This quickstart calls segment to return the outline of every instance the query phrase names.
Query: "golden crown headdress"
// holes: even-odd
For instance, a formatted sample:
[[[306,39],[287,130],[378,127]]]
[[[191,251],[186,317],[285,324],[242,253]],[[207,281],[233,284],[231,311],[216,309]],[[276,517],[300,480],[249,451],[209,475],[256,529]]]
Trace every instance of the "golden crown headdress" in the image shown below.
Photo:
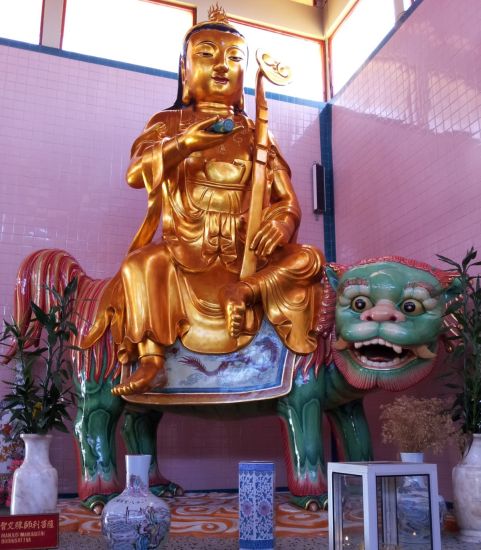
[[[186,38],[190,36],[192,33],[202,29],[203,27],[214,24],[218,24],[227,27],[231,28],[235,34],[240,34],[231,23],[228,18],[226,14],[224,9],[217,3],[211,5],[208,11],[208,18],[206,21],[202,21],[194,25],[186,34],[184,38],[184,43]]]
[[[208,12],[208,17],[209,21],[213,22],[217,22],[226,24],[230,23],[228,19],[224,9],[216,3],[210,6]]]

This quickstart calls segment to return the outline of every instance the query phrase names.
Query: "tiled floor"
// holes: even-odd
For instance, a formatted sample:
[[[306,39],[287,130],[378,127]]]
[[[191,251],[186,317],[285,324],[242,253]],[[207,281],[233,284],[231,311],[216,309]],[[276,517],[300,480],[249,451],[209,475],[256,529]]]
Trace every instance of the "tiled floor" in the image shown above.
[[[234,550],[238,548],[237,514],[237,495],[232,493],[193,493],[169,500],[172,516],[172,520],[169,539],[166,549],[171,550]],[[317,513],[303,511],[288,504],[288,493],[276,494],[276,550],[323,550],[328,548],[328,528],[326,512]],[[82,508],[78,500],[73,499],[65,500],[59,502],[61,533],[59,549],[64,550],[102,550],[108,548],[101,534],[100,518]],[[481,545],[463,543],[459,541],[456,534],[446,530],[443,534],[442,550],[479,550]],[[447,523],[447,528],[453,528],[453,520]]]
[[[205,537],[180,536],[175,537],[171,536],[164,550],[237,550],[239,546],[236,538],[222,539],[217,539],[205,536]],[[108,547],[102,536],[94,536],[80,535],[77,533],[63,533],[60,537],[60,543],[59,550],[106,550]],[[287,537],[287,538],[276,538],[276,550],[327,550],[328,546],[328,541],[326,537]],[[444,535],[442,542],[442,550],[480,550],[480,544],[468,544],[457,541],[455,535]]]

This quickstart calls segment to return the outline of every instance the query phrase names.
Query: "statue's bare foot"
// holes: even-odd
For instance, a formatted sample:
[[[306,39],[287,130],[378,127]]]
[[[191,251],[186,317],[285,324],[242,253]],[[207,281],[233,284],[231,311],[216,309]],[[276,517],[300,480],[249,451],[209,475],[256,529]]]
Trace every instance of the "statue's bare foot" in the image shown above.
[[[249,285],[241,282],[225,285],[220,292],[220,301],[223,308],[229,334],[236,339],[240,334],[245,325],[246,315],[246,305],[252,301],[253,297],[253,292]]]
[[[114,395],[128,395],[132,394],[143,393],[154,388],[164,387],[167,382],[167,376],[164,364],[165,360],[162,355],[145,355],[139,359],[139,366],[135,372],[123,383],[118,385],[111,390]]]

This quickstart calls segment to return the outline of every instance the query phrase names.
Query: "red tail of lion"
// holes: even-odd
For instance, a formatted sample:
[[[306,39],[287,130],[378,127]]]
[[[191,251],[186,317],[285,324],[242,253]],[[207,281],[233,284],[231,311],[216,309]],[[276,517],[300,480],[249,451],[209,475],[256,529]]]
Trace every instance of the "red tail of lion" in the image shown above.
[[[109,280],[95,280],[87,276],[79,264],[71,255],[64,251],[56,249],[45,249],[33,253],[26,257],[18,271],[14,297],[14,318],[21,327],[24,335],[29,329],[32,331],[30,345],[36,345],[41,335],[41,327],[38,322],[32,321],[32,301],[45,311],[49,310],[52,305],[53,294],[45,287],[55,287],[59,292],[63,291],[71,279],[77,276],[78,282],[76,312],[77,317],[74,321],[78,328],[78,334],[70,344],[79,346],[81,338],[87,333],[95,316],[100,295]],[[96,344],[84,352],[72,351],[73,364],[77,367],[77,376],[90,378],[92,373],[96,381],[106,378],[114,372],[114,377],[120,373],[116,360],[110,333],[106,333]],[[12,358],[16,351],[13,347],[9,352],[8,356]],[[94,373],[90,372],[94,366]]]

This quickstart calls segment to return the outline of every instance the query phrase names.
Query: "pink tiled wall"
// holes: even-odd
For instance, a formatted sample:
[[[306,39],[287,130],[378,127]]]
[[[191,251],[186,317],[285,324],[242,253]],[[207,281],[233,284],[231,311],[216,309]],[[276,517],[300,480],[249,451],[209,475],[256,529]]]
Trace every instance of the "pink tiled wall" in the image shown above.
[[[124,182],[124,173],[129,160],[130,147],[151,114],[172,104],[177,85],[175,80],[0,45],[0,216],[0,317],[9,316],[16,271],[20,262],[28,253],[41,248],[62,248],[74,255],[89,275],[100,279],[113,275],[145,213],[146,199],[144,191],[130,189]],[[230,423],[197,421],[166,416],[162,441],[162,462],[165,473],[187,488],[232,487],[236,485],[236,464],[239,459],[275,458],[278,462],[281,452],[278,428],[275,419]],[[270,104],[270,125],[293,171],[293,180],[305,215],[298,240],[322,247],[323,239],[322,219],[317,221],[311,213],[311,165],[320,158],[318,108],[271,100]],[[60,491],[75,492],[73,443],[56,436],[52,453],[60,474]],[[253,97],[247,97],[247,112],[253,115]],[[280,466],[278,484],[285,484],[285,476]],[[238,444],[241,439],[255,442],[246,448]],[[192,468],[192,456],[197,457]]]
[[[338,261],[348,263],[363,258],[389,254],[397,254],[437,264],[436,253],[460,259],[471,245],[481,248],[481,12],[478,0],[465,0],[462,5],[448,0],[424,0],[384,46],[335,99],[333,109],[333,142],[337,245]],[[440,463],[441,487],[445,495],[450,496],[450,468],[459,459],[455,450],[449,450],[440,458],[433,457]],[[368,404],[375,432],[379,400],[370,400]],[[420,394],[432,392],[433,377],[415,390]],[[383,457],[388,451],[376,442],[377,455]],[[382,400],[391,399],[384,393]]]
[[[382,254],[400,254],[436,263],[435,253],[441,253],[459,258],[470,245],[479,245],[481,234],[481,15],[478,0],[466,0],[461,8],[448,0],[424,0],[388,42],[335,99],[333,110],[333,141],[337,245],[338,261],[345,262]]]

